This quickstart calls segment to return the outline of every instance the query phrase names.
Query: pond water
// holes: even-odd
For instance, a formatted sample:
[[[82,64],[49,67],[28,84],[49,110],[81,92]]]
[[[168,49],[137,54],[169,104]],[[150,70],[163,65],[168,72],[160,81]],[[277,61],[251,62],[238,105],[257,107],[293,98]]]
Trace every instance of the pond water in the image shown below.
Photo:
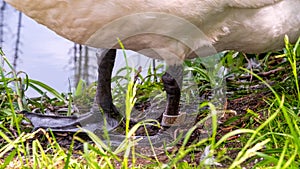
[[[22,15],[22,21],[20,55],[17,66],[17,70],[26,72],[29,76],[29,78],[43,82],[54,88],[60,92],[69,92],[69,79],[72,79],[73,72],[71,63],[70,62],[72,53],[70,52],[74,45],[74,43],[59,36],[42,25],[41,25],[24,15]],[[9,7],[6,11],[5,20],[6,23],[3,47],[4,52],[11,62],[13,61],[14,51],[14,45],[16,37],[15,33],[17,26],[17,17],[18,13]],[[151,59],[143,57],[131,51],[126,51],[127,55],[129,59],[135,66],[139,65],[143,67],[147,66],[151,63]],[[114,72],[124,66],[124,57],[122,51],[118,51],[117,59],[115,65]],[[30,96],[34,96],[37,94],[32,91],[28,91],[26,94]],[[96,60],[96,56],[90,59]],[[146,71],[147,67],[142,69]]]

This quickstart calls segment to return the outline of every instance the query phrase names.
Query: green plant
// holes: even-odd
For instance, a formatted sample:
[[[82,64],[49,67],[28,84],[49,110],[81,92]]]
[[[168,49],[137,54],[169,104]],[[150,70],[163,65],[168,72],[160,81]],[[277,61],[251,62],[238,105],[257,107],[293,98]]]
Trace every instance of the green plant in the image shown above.
[[[263,99],[265,105],[254,110],[248,108],[246,113],[242,115],[235,115],[220,125],[217,117],[228,112],[219,111],[210,103],[202,103],[200,108],[207,107],[208,116],[200,120],[185,134],[181,142],[177,142],[177,148],[170,152],[165,150],[166,161],[161,161],[160,157],[155,154],[154,147],[150,144],[154,156],[151,158],[143,156],[136,151],[136,145],[140,140],[134,134],[138,128],[148,125],[159,125],[157,121],[149,120],[141,121],[130,128],[129,121],[132,109],[137,101],[144,101],[151,97],[151,90],[162,90],[159,82],[152,87],[151,82],[155,81],[152,77],[159,73],[148,70],[148,77],[137,76],[141,79],[141,83],[136,83],[132,73],[137,71],[127,66],[119,72],[126,71],[126,76],[119,75],[114,79],[117,84],[115,91],[121,92],[126,91],[126,95],[122,96],[125,101],[118,101],[125,104],[125,134],[117,146],[112,146],[107,134],[104,138],[100,138],[90,131],[86,131],[92,140],[92,143],[87,142],[75,134],[68,149],[61,147],[52,132],[48,133],[41,129],[31,133],[26,133],[20,124],[23,117],[15,112],[29,107],[29,103],[42,109],[49,104],[65,104],[70,96],[60,94],[45,84],[31,79],[23,72],[14,72],[5,56],[4,59],[10,71],[6,71],[1,66],[0,94],[0,120],[0,156],[1,168],[9,167],[13,163],[16,167],[25,168],[114,168],[120,167],[125,168],[218,168],[214,164],[221,164],[226,168],[242,168],[250,164],[250,168],[299,168],[300,146],[300,130],[299,105],[300,101],[299,80],[300,38],[294,45],[290,44],[286,36],[285,40],[286,46],[282,53],[267,53],[263,59],[263,70],[269,71],[270,65],[267,59],[274,58],[284,58],[282,62],[275,64],[278,76],[266,76],[259,72],[254,73],[244,68],[238,70],[237,67],[244,65],[241,60],[245,61],[242,53],[229,52],[224,54],[227,60],[223,60],[229,69],[231,64],[236,64],[232,71],[241,76],[250,74],[252,79],[251,83],[245,82],[239,84],[239,79],[236,85],[249,85],[256,83],[267,86],[253,93],[258,94],[263,91],[268,93]],[[199,68],[200,62],[196,61],[193,63],[188,61],[189,66],[187,70],[192,72],[195,76],[197,84],[208,84],[211,80],[211,75],[203,67]],[[73,97],[84,102],[90,102],[95,92],[95,84],[87,88],[83,81],[78,84]],[[210,137],[199,140],[191,140],[194,134],[208,120],[212,120]],[[43,96],[37,100],[26,98],[24,93],[28,87],[32,87]],[[83,142],[83,152],[74,152],[75,141]],[[205,152],[205,146],[210,151],[201,162],[196,152]],[[138,165],[137,158],[151,162],[152,164]],[[243,95],[249,95],[249,90],[245,92],[238,92],[238,96],[233,96],[233,100]],[[240,118],[246,120],[245,125],[236,124]],[[220,134],[225,127],[231,128],[230,132]],[[45,94],[45,90],[56,97],[51,99]],[[234,156],[230,155],[231,150],[237,152]],[[72,154],[77,154],[85,158],[78,158]],[[190,157],[190,162],[186,161],[185,157]],[[210,88],[201,88],[205,91]],[[277,83],[270,83],[274,81],[280,81]],[[256,164],[250,163],[256,160]],[[120,82],[125,79],[126,83]],[[237,64],[234,59],[238,59]],[[26,77],[21,79],[21,75]],[[12,127],[16,128],[17,132]]]

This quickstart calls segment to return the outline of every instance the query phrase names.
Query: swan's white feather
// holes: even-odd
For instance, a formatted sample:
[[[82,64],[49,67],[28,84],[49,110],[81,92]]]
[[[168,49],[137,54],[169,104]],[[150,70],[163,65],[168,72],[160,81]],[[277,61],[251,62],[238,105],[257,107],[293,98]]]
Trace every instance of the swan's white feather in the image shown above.
[[[293,42],[300,36],[300,0],[128,0],[23,0],[4,0],[30,17],[54,31],[58,34],[72,41],[82,44],[88,45],[99,48],[119,48],[117,38],[120,38],[124,44],[125,48],[141,52],[151,57],[159,57],[168,60],[178,57],[181,60],[187,58],[196,57],[195,53],[203,56],[211,54],[213,50],[218,51],[230,49],[251,53],[259,53],[282,48],[284,35],[288,35]]]

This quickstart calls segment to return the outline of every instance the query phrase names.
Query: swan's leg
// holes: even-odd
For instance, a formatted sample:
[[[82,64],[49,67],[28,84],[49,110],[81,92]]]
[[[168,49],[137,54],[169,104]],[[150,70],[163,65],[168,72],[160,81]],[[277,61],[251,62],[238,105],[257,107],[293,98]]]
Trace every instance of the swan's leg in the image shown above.
[[[108,117],[113,118],[119,119],[122,117],[113,103],[112,95],[111,90],[111,81],[112,71],[113,69],[116,56],[116,49],[105,49],[104,51],[98,52],[97,51],[98,65],[98,81],[96,95],[96,100],[98,105],[102,108],[103,112],[108,114],[107,115]]]
[[[167,103],[166,107],[165,114],[170,115],[178,115],[179,111],[179,106],[180,98],[181,94],[179,85],[178,84],[174,78],[168,73],[167,72],[162,76],[162,80],[163,82],[164,88],[167,94]]]
[[[164,88],[167,94],[167,103],[165,111],[163,115],[162,124],[164,126],[180,125],[184,119],[184,115],[180,113],[179,106],[181,93],[182,77],[183,69],[182,65],[170,65],[166,73],[162,76],[162,80],[164,85]]]

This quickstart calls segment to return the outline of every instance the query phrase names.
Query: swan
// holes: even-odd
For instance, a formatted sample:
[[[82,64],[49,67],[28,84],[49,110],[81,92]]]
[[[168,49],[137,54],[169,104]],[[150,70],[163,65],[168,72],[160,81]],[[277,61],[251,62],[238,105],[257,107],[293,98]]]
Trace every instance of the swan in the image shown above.
[[[116,49],[122,48],[117,41],[121,40],[126,49],[133,50],[151,58],[164,59],[169,67],[167,72],[162,78],[167,94],[168,101],[165,113],[166,117],[180,117],[179,104],[181,80],[180,76],[182,60],[198,57],[208,56],[214,53],[226,50],[234,50],[247,53],[259,53],[281,49],[284,45],[283,39],[286,34],[294,43],[300,35],[300,0],[294,0],[180,0],[132,0],[128,1],[118,0],[3,0],[11,5],[36,21],[52,30],[63,37],[77,43],[97,48],[105,48],[104,52],[98,56],[99,60],[99,82],[97,88],[97,102],[104,111],[111,116],[118,116],[118,112],[112,102],[110,82],[111,71],[114,64]]]

